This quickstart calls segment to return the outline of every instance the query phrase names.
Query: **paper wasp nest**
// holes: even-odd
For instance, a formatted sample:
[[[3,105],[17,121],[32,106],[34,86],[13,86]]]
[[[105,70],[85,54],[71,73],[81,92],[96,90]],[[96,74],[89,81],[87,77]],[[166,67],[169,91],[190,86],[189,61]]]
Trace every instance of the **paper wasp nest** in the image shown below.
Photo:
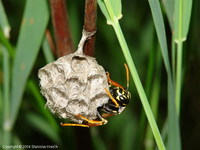
[[[64,119],[68,118],[72,121],[79,123],[82,123],[83,120],[75,116],[75,115],[79,114],[84,116],[90,119],[97,119],[97,108],[108,102],[109,98],[105,92],[105,88],[109,88],[107,79],[105,71],[102,66],[99,65],[95,59],[95,58],[87,56],[83,54],[83,46],[86,39],[92,35],[87,35],[88,33],[83,31],[83,35],[78,47],[78,50],[74,53],[61,57],[57,60],[47,65],[39,70],[38,75],[40,79],[41,92],[47,100],[46,106],[50,109],[52,113],[57,115],[59,117]]]

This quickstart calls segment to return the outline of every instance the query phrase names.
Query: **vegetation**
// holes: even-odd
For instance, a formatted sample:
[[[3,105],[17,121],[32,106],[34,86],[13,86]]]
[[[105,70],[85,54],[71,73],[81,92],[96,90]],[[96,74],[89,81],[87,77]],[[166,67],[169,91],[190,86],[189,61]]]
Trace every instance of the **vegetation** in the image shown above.
[[[198,1],[186,0],[179,0],[175,1],[169,0],[162,1],[154,0],[145,1],[127,0],[122,1],[118,0],[96,0],[77,1],[69,0],[59,8],[53,7],[64,2],[63,0],[22,0],[17,2],[6,0],[0,0],[0,116],[0,148],[9,149],[5,146],[23,145],[20,149],[27,149],[31,146],[54,146],[59,149],[91,149],[104,150],[109,149],[130,150],[134,149],[141,150],[182,150],[196,149],[199,147],[198,118],[200,99],[198,90],[199,82],[199,51],[200,45],[198,41],[199,37],[199,26],[198,11],[200,6]],[[76,48],[80,39],[83,26],[86,31],[97,31],[96,38],[90,39],[85,48],[85,53],[96,57],[97,61],[110,73],[112,79],[125,86],[126,82],[125,70],[122,64],[127,63],[131,72],[130,90],[132,98],[130,103],[122,114],[108,118],[109,123],[103,126],[87,128],[73,127],[61,127],[59,122],[69,122],[69,120],[62,120],[51,114],[49,110],[45,108],[46,99],[40,94],[39,81],[37,74],[39,68],[63,55],[73,52]],[[64,13],[63,18],[58,19],[59,12]]]

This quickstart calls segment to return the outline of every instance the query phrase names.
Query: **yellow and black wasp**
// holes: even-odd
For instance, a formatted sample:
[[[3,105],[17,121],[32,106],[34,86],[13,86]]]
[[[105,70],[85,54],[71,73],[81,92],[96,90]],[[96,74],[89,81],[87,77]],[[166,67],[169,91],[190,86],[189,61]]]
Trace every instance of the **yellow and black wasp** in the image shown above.
[[[95,120],[90,120],[87,118],[81,115],[76,115],[76,117],[79,117],[83,119],[84,120],[82,124],[70,123],[65,123],[60,125],[65,126],[76,126],[85,127],[100,126],[105,124],[108,122],[105,118],[115,115],[120,114],[124,109],[129,102],[131,98],[131,95],[129,91],[128,92],[129,84],[129,70],[127,65],[125,64],[124,64],[126,71],[127,84],[127,88],[126,89],[118,83],[110,79],[109,73],[107,71],[107,77],[109,85],[109,90],[107,89],[105,89],[106,92],[109,97],[109,98],[108,102],[104,104],[104,105],[97,108],[98,113],[97,114],[97,119]]]

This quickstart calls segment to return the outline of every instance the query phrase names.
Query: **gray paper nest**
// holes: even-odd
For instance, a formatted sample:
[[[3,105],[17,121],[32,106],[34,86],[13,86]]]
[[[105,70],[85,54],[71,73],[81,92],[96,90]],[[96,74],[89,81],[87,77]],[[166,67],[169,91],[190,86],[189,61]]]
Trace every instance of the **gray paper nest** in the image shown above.
[[[48,64],[39,70],[38,75],[40,79],[41,92],[46,99],[47,100],[46,105],[51,111],[51,112],[59,117],[64,119],[68,118],[72,121],[79,123],[82,123],[82,119],[75,116],[79,114],[88,118],[89,119],[97,119],[97,108],[108,102],[109,98],[105,92],[105,88],[109,88],[107,79],[105,71],[102,66],[99,65],[95,59],[95,58],[87,56],[83,54],[83,46],[87,38],[91,36],[88,32],[83,31],[83,34],[77,50],[76,52],[59,58],[59,59],[52,63]]]

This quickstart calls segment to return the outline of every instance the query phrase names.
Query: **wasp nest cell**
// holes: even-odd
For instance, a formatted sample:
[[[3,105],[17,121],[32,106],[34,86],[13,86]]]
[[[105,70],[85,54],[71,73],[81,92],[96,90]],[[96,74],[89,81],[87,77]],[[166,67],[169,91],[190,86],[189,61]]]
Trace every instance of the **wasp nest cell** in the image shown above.
[[[40,79],[41,92],[46,99],[47,99],[46,106],[50,109],[52,113],[57,115],[59,117],[64,119],[68,118],[72,121],[79,123],[82,123],[83,120],[75,116],[79,114],[88,118],[89,119],[97,119],[97,108],[108,102],[109,98],[105,92],[105,88],[109,88],[105,71],[102,66],[99,65],[95,59],[95,58],[87,56],[83,54],[83,47],[85,40],[89,37],[88,33],[84,32],[83,31],[83,35],[78,47],[78,49],[75,53],[71,54],[61,57],[56,61],[49,64],[39,70],[38,75]]]

